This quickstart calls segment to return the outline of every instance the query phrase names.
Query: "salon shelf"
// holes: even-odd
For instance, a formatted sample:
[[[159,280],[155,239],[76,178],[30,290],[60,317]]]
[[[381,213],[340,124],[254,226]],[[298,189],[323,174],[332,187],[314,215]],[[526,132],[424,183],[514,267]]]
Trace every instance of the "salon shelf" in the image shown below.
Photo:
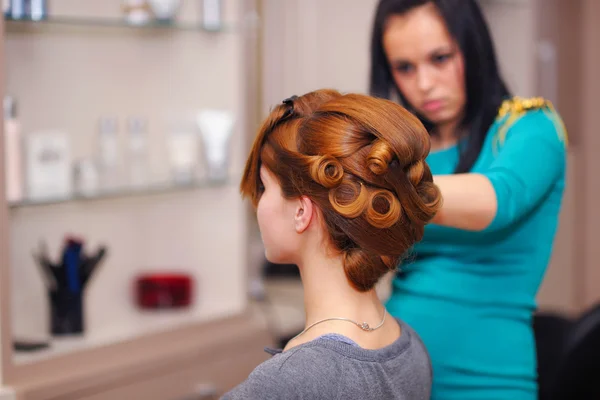
[[[5,18],[7,32],[28,31],[32,29],[44,29],[66,27],[91,28],[122,28],[135,30],[190,31],[194,31],[211,33],[226,32],[233,32],[237,28],[232,24],[223,24],[221,28],[217,29],[207,29],[197,22],[187,21],[175,21],[170,23],[152,22],[138,25],[127,22],[124,18],[108,17],[50,16],[43,20],[15,19]]]
[[[48,348],[26,352],[14,352],[14,360],[16,364],[27,364],[75,352],[123,342],[137,338],[143,335],[154,334],[185,327],[189,325],[191,320],[196,323],[205,322],[204,319],[199,317],[189,310],[177,310],[169,312],[162,312],[147,315],[140,325],[137,330],[130,327],[124,329],[118,326],[113,326],[106,329],[100,334],[90,336],[86,335],[60,336],[54,337],[49,341],[50,345]]]
[[[51,347],[29,352],[15,352],[14,357],[15,363],[20,365],[29,364],[77,352],[125,342],[147,335],[157,334],[171,330],[182,329],[190,325],[190,320],[194,323],[211,322],[211,316],[200,317],[192,310],[175,310],[146,315],[137,328],[124,329],[118,326],[113,326],[104,330],[101,334],[76,336],[54,337],[49,342]],[[265,280],[265,299],[250,302],[246,315],[252,315],[253,319],[268,327],[269,335],[277,339],[287,337],[297,333],[304,328],[305,321],[302,282],[296,278],[279,278]]]
[[[216,391],[217,398],[244,380],[253,369],[267,358],[262,348],[275,346],[263,320],[249,310],[238,316],[227,317],[200,323],[196,322],[167,330],[146,332],[142,337],[98,347],[84,346],[92,338],[63,338],[55,342],[56,351],[22,356],[18,363],[19,370],[27,375],[27,380],[17,377],[11,384],[19,394],[19,398],[36,399],[138,399],[159,400],[167,398],[201,398],[198,391]],[[71,347],[79,350],[60,353],[59,346],[63,351]]]
[[[226,180],[220,181],[199,180],[189,183],[181,184],[170,182],[155,183],[148,186],[140,187],[130,187],[111,190],[100,190],[92,195],[73,194],[65,197],[54,197],[34,199],[27,199],[9,204],[10,209],[15,209],[75,202],[93,201],[97,200],[125,198],[165,194],[187,191],[198,190],[203,190],[230,186],[233,181],[232,177]]]

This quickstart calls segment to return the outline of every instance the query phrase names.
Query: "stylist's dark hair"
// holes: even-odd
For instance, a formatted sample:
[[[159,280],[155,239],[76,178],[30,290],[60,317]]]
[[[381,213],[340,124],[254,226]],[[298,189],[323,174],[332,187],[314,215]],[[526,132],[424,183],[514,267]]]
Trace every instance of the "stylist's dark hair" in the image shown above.
[[[372,34],[371,51],[370,94],[374,96],[389,99],[396,95],[405,107],[412,109],[394,82],[391,71],[383,46],[383,36],[387,20],[390,16],[404,13],[416,7],[430,3],[436,6],[445,22],[450,33],[457,42],[465,59],[466,109],[459,131],[468,132],[465,143],[461,146],[460,158],[455,173],[469,172],[478,157],[487,132],[497,116],[498,110],[503,101],[511,95],[501,77],[492,40],[485,20],[480,9],[475,0],[380,0],[376,11]],[[419,117],[430,133],[434,124],[419,116]]]

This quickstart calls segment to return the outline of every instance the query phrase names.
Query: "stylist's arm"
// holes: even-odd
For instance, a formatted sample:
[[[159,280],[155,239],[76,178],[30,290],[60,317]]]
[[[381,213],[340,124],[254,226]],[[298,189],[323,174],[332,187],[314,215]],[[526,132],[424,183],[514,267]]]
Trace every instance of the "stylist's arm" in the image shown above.
[[[566,138],[563,131],[557,129],[551,118],[542,118],[534,113],[525,116],[509,129],[505,142],[499,146],[499,154],[492,164],[482,172],[434,176],[434,181],[441,190],[444,200],[442,208],[432,222],[445,226],[474,231],[501,229],[510,226],[535,208],[558,180],[566,168]]]

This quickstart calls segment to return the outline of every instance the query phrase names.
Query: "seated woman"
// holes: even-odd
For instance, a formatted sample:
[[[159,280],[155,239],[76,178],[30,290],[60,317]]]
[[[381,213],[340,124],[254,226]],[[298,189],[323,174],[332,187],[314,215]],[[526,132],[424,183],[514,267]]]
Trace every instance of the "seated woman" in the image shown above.
[[[256,368],[244,382],[225,395],[223,399],[429,399],[432,379],[429,356],[418,335],[402,321],[389,316],[373,288],[384,274],[395,269],[404,253],[422,237],[425,225],[433,218],[440,205],[440,195],[425,160],[430,148],[428,133],[416,117],[394,102],[356,94],[343,94],[330,90],[320,90],[287,99],[273,110],[260,129],[247,162],[241,185],[243,195],[250,198],[255,207],[267,258],[270,262],[296,264],[299,268],[304,290],[306,328],[288,343],[284,350],[272,350],[273,357]]]

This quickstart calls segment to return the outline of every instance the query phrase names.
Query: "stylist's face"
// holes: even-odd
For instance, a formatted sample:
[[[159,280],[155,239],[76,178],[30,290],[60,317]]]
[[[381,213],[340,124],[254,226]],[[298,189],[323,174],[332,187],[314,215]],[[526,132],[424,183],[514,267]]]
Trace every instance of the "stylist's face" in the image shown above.
[[[437,125],[457,123],[462,116],[466,102],[466,95],[464,73],[464,59],[456,43],[449,33],[444,22],[435,5],[430,3],[415,8],[406,13],[392,16],[388,19],[383,38],[383,44],[392,72],[396,84],[405,98],[417,112],[431,122]]]

